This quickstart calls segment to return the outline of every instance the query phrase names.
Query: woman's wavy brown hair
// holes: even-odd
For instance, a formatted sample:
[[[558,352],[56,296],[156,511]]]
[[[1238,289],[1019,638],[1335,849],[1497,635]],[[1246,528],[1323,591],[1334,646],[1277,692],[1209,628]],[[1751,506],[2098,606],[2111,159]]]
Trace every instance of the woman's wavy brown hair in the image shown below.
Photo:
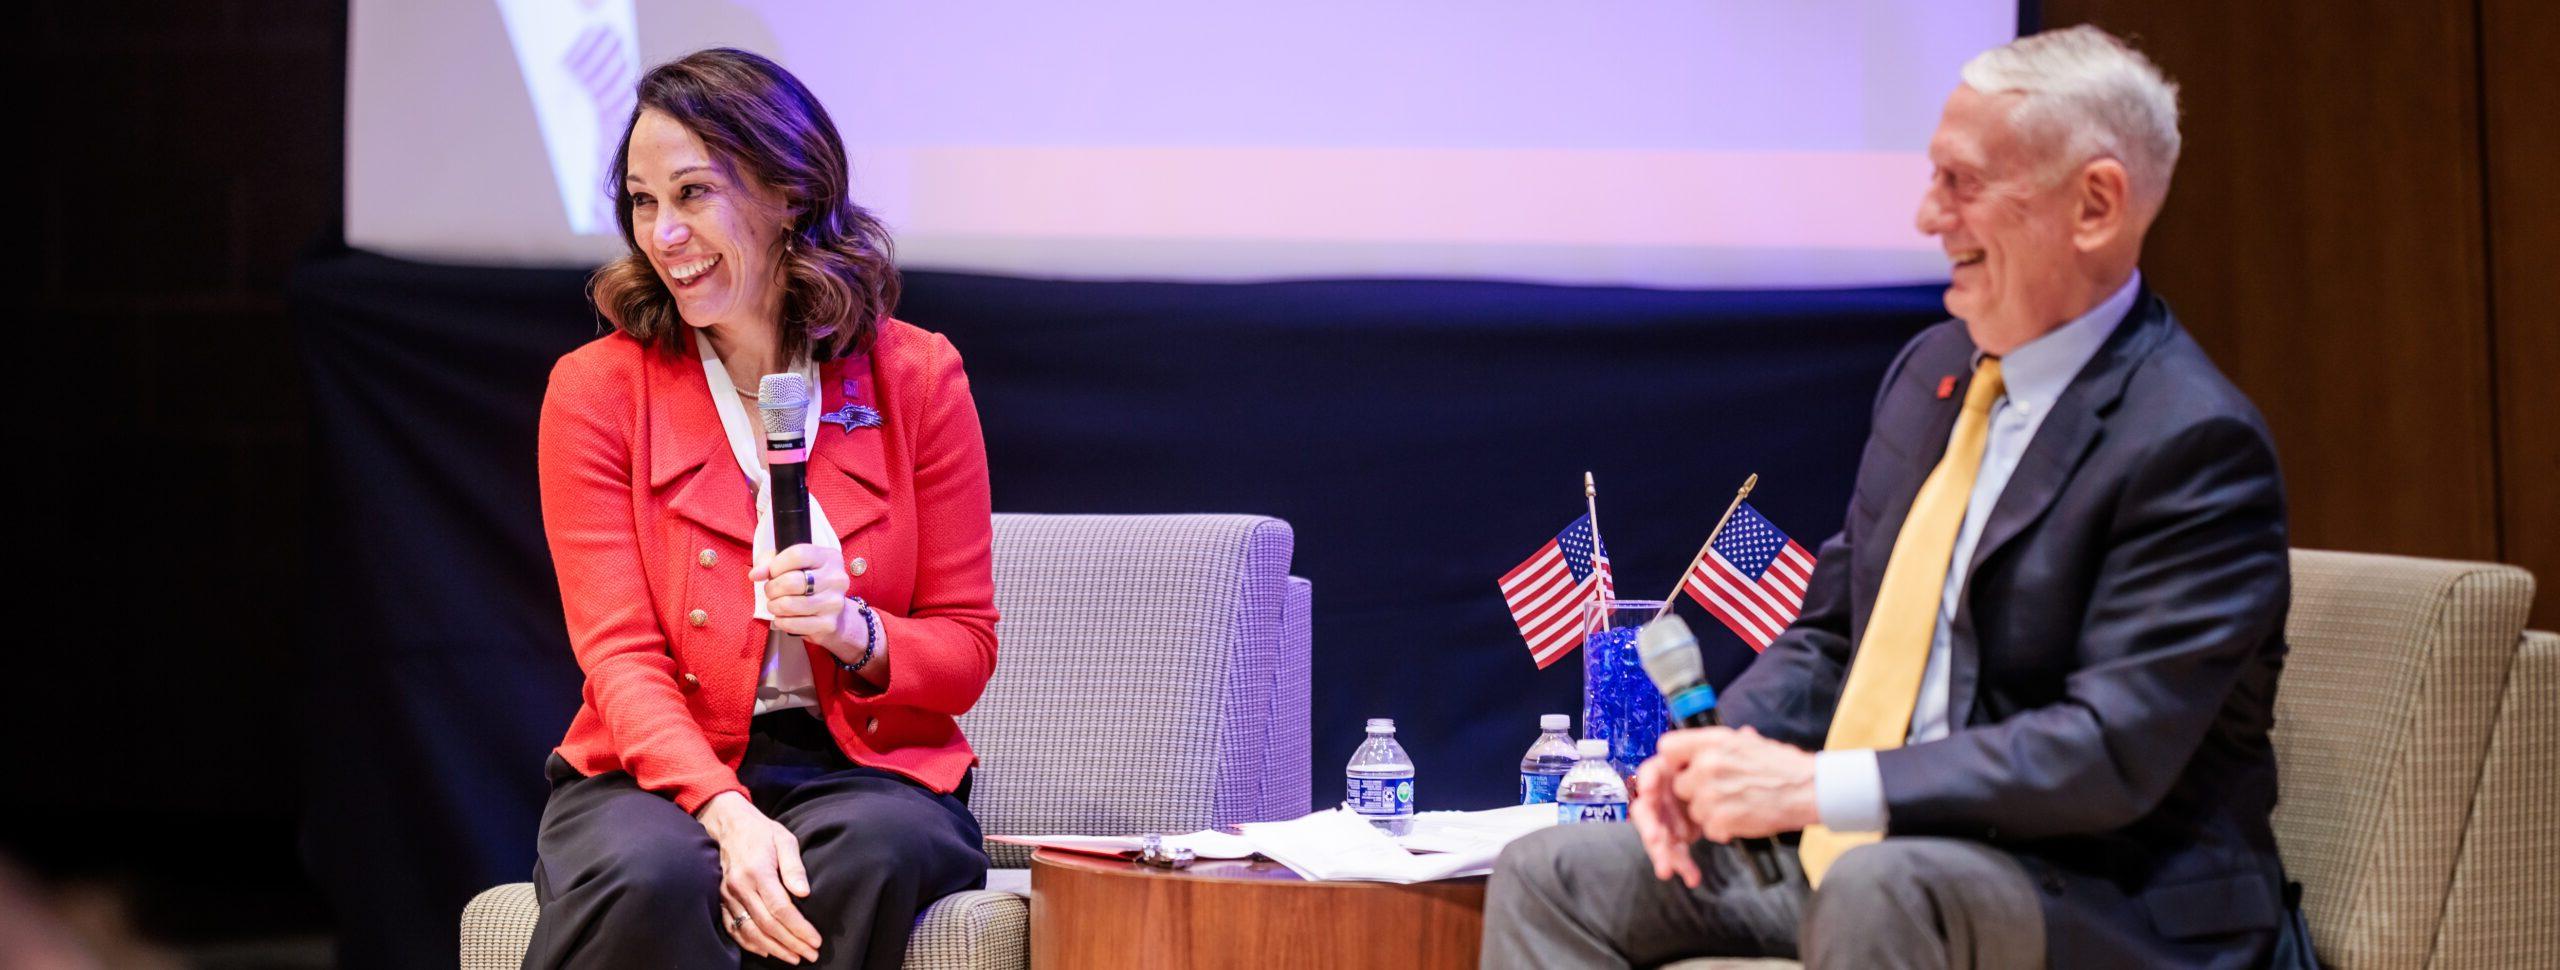
[[[643,77],[609,175],[618,221],[629,252],[595,271],[588,286],[590,300],[614,326],[645,343],[681,354],[689,344],[673,298],[635,238],[630,193],[625,181],[632,130],[643,111],[660,111],[688,129],[742,178],[756,180],[779,191],[794,212],[784,232],[781,348],[787,361],[806,354],[828,360],[867,346],[878,326],[895,308],[901,289],[886,228],[849,196],[849,167],[840,136],[821,103],[799,80],[769,58],[737,49],[713,47],[656,67]]]

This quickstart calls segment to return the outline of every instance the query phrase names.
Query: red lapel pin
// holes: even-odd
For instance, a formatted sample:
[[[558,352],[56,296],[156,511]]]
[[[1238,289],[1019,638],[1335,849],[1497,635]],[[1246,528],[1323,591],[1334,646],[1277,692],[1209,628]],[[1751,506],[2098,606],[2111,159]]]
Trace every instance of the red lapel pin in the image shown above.
[[[1949,399],[1952,395],[1957,383],[1957,377],[1953,375],[1944,375],[1937,386],[1936,397],[1941,400]]]

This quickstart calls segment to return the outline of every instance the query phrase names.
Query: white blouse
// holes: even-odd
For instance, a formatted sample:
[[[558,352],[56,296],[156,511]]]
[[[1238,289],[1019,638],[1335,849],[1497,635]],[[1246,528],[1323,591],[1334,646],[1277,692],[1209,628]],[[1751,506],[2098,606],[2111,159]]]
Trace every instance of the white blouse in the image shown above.
[[[694,334],[710,390],[733,456],[755,490],[755,530],[751,565],[763,565],[776,553],[772,516],[771,478],[759,456],[763,445],[762,421],[748,415],[735,385],[706,336],[698,329]],[[802,639],[773,629],[769,635],[753,714],[817,705],[815,683]],[[841,552],[841,541],[814,496],[808,501],[813,544]],[[819,386],[816,364],[803,359],[796,368],[808,381],[813,397],[805,418],[804,439],[814,446],[818,438],[820,408],[814,400]],[[774,618],[756,585],[750,582],[745,590],[755,618],[770,621]]]

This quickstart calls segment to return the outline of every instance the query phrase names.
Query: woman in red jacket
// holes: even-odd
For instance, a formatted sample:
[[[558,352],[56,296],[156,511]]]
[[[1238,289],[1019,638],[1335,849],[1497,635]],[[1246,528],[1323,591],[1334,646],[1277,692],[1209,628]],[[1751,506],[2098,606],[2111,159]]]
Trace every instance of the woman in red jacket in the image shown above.
[[[572,643],[586,677],[581,709],[547,767],[553,788],[540,829],[535,879],[542,913],[525,966],[737,966],[741,952],[789,965],[898,967],[918,911],[938,897],[984,883],[980,830],[965,803],[974,755],[953,721],[979,697],[995,666],[987,473],[977,417],[959,359],[946,339],[888,317],[899,290],[884,229],[848,197],[848,162],[833,123],[803,84],[762,56],[718,48],[655,68],[642,79],[614,176],[628,254],[595,273],[590,296],[615,329],[556,364],[541,414],[539,456],[543,513]],[[814,388],[807,477],[815,541],[775,551],[756,397],[762,375],[798,371]]]

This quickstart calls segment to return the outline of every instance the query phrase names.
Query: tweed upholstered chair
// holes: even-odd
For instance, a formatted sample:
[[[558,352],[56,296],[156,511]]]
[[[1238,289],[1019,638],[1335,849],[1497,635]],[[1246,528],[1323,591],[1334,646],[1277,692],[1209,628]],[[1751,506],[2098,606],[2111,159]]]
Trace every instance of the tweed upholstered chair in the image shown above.
[[[2298,549],[2292,555],[2293,599],[2286,631],[2292,651],[2279,688],[2275,730],[2281,799],[2273,822],[2290,876],[2304,884],[2303,906],[2321,962],[2341,970],[2560,967],[2560,635],[2523,629],[2535,585],[2531,574],[2511,566]],[[1698,960],[1676,965],[1683,970],[1794,966],[1786,961]]]
[[[2293,652],[2279,690],[2276,731],[2281,789],[2274,825],[2288,868],[2305,887],[2304,908],[2321,960],[2340,969],[2560,967],[2560,635],[2523,629],[2536,586],[2529,572],[2503,565],[2301,550],[2293,556],[2294,600],[2287,630]]]
[[[993,545],[999,648],[997,675],[962,727],[981,757],[971,803],[987,834],[1182,832],[1217,825],[1298,817],[1310,809],[1310,584],[1288,574],[1294,536],[1285,521],[1241,515],[1065,516],[995,515]],[[1012,891],[964,892],[934,903],[920,919],[905,966],[935,970],[1017,970],[1028,965],[1028,901]],[[480,893],[462,914],[462,970],[516,970],[536,917],[532,884],[517,882]],[[1025,849],[989,842],[990,860],[999,869],[1028,866]]]

